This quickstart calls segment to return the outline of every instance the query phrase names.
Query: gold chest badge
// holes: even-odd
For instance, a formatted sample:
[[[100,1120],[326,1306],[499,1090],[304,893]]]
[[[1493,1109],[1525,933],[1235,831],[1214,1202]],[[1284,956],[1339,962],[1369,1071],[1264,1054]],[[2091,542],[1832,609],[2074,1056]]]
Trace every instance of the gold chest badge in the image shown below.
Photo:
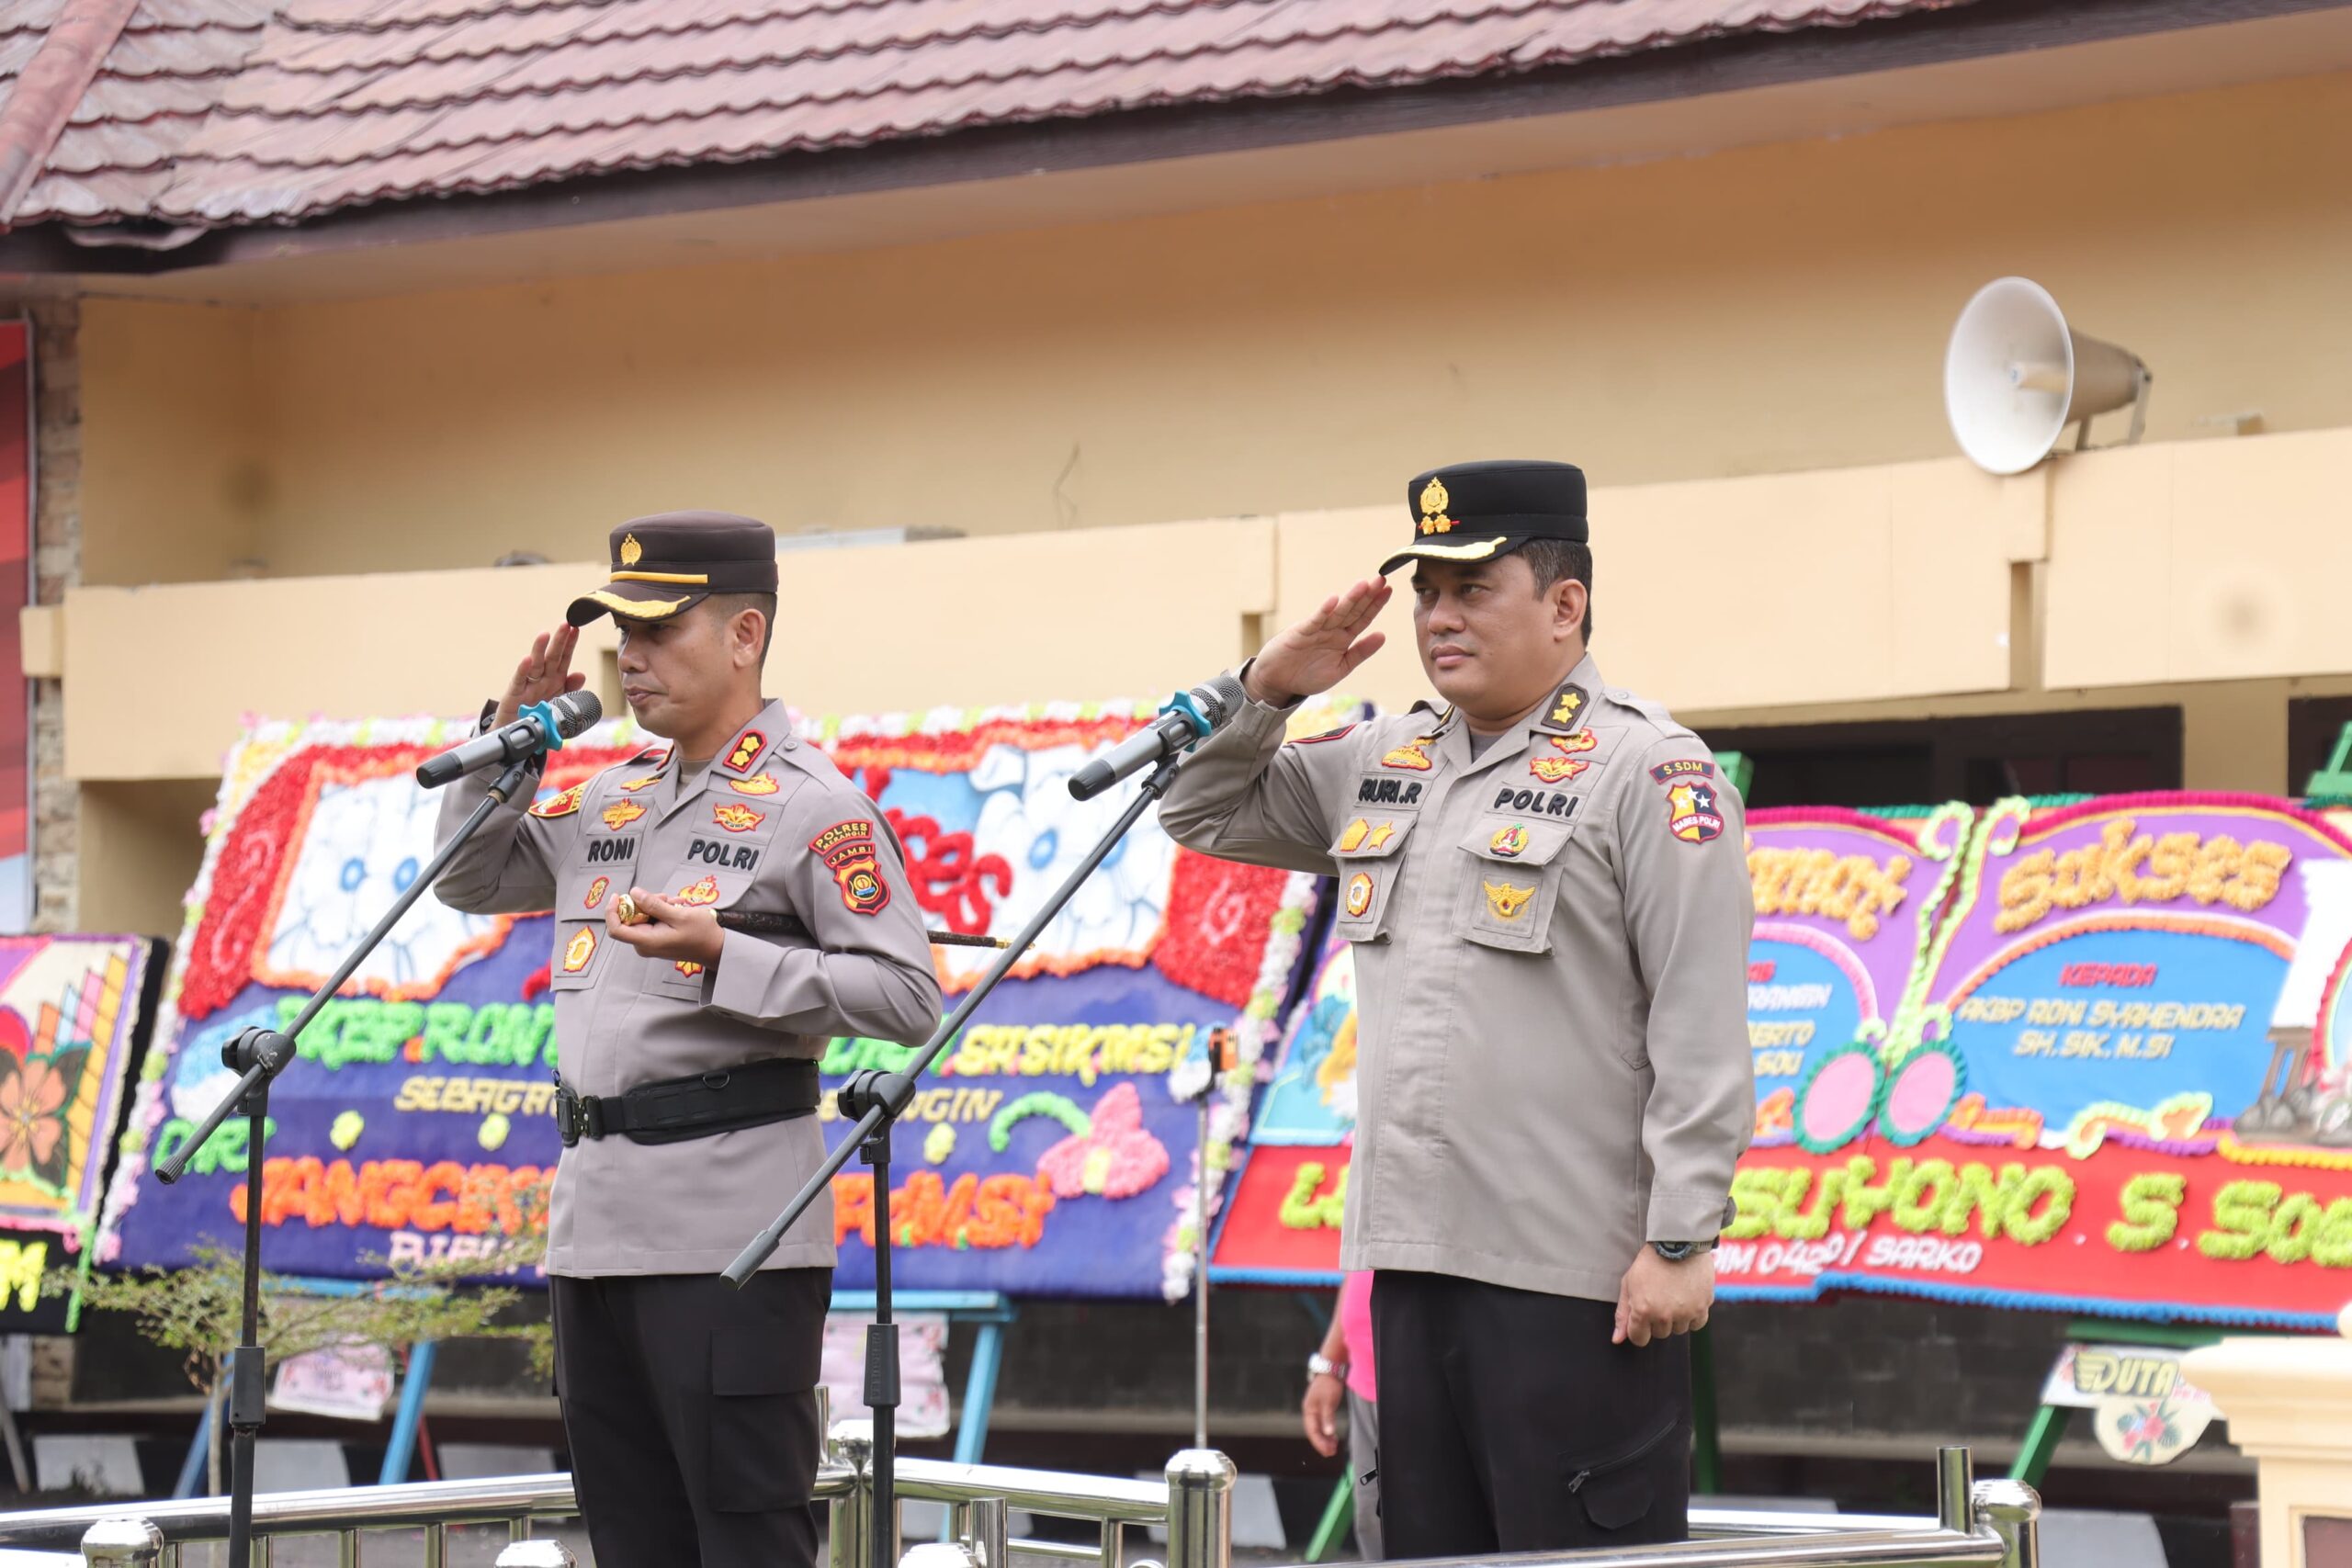
[[[1351,918],[1362,918],[1368,910],[1373,900],[1374,886],[1373,879],[1368,873],[1357,873],[1348,884],[1345,897],[1345,907]]]
[[[582,925],[567,944],[562,960],[563,973],[575,974],[584,971],[593,957],[597,941],[593,927]]]
[[[1385,767],[1416,771],[1430,771],[1434,764],[1427,753],[1427,748],[1434,742],[1436,737],[1423,737],[1386,752],[1381,761]]]
[[[1535,891],[1534,886],[1520,887],[1507,884],[1482,880],[1482,886],[1491,911],[1498,920],[1510,921],[1521,919]]]
[[[602,819],[609,829],[617,830],[647,814],[648,808],[637,802],[616,802],[605,808],[601,814]]]

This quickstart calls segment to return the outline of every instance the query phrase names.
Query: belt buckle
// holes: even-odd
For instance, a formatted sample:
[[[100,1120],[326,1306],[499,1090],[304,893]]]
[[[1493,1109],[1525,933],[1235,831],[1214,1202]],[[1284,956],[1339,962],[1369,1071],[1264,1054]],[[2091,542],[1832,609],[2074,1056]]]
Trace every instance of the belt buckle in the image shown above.
[[[583,1114],[580,1097],[567,1088],[560,1088],[555,1100],[555,1109],[561,1145],[568,1148],[576,1146],[582,1133],[586,1118]]]

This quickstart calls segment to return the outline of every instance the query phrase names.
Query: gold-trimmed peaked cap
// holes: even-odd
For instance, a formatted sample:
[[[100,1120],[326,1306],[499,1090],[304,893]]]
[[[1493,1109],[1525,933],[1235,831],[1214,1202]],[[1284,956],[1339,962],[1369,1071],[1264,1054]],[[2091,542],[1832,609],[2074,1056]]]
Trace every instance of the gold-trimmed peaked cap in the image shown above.
[[[581,626],[607,613],[638,620],[666,620],[715,593],[775,592],[779,582],[774,530],[748,516],[695,510],[638,518],[613,528],[609,539],[611,581],[605,587],[574,599],[566,613],[569,623]]]
[[[1421,473],[1407,483],[1407,500],[1412,543],[1388,557],[1379,570],[1385,576],[1412,558],[1465,562],[1496,558],[1535,538],[1583,543],[1589,540],[1586,482],[1582,469],[1568,463],[1532,460],[1494,460],[1453,465]]]

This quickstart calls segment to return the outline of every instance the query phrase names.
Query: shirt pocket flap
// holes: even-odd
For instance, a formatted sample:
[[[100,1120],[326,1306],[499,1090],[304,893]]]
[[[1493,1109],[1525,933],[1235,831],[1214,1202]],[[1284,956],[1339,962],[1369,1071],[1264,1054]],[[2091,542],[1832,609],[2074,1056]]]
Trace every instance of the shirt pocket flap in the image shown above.
[[[1547,866],[1555,859],[1572,836],[1573,829],[1569,824],[1534,820],[1515,820],[1487,818],[1476,826],[1460,840],[1460,847],[1479,859],[1498,864]]]
[[[1342,862],[1392,857],[1399,852],[1418,822],[1418,816],[1408,812],[1387,817],[1375,813],[1351,818],[1334,840],[1329,853]]]

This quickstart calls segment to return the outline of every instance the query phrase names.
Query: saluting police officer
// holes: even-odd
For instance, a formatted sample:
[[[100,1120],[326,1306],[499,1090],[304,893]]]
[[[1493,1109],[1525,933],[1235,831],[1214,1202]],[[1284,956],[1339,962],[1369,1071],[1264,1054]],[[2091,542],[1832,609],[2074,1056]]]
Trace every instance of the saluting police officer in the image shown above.
[[[1240,673],[1250,704],[1182,767],[1159,812],[1180,843],[1227,858],[1338,876],[1340,932],[1356,944],[1359,1112],[1343,1231],[1342,1267],[1375,1270],[1373,1312],[1381,1398],[1379,1474],[1387,1555],[1410,1558],[1677,1540],[1686,1537],[1690,1392],[1687,1332],[1704,1325],[1713,1292],[1712,1247],[1726,1219],[1734,1165],[1753,1126],[1744,968],[1752,915],[1740,804],[1702,743],[1658,705],[1604,683],[1589,656],[1591,570],[1583,473],[1564,463],[1466,464],[1418,476],[1407,488],[1411,539],[1380,570],[1413,565],[1414,625],[1424,671],[1445,702],[1285,745],[1283,709],[1342,682],[1384,640],[1371,626],[1392,592],[1383,578],[1362,581],[1270,642]]]
[[[709,512],[644,517],[612,530],[610,583],[572,602],[562,627],[537,637],[487,719],[494,727],[585,682],[570,669],[580,626],[609,612],[618,624],[620,683],[638,722],[670,741],[537,806],[497,810],[435,888],[447,905],[474,913],[555,910],[552,964],[564,1145],[552,1191],[548,1257],[558,1351],[558,1386],[581,1504],[599,1568],[762,1568],[815,1563],[813,1487],[820,1444],[815,1394],[835,1250],[830,1201],[815,1204],[756,1279],[739,1292],[718,1274],[822,1160],[815,1060],[835,1034],[920,1043],[936,1025],[941,993],[897,844],[878,811],[821,754],[793,738],[784,707],[761,694],[779,584],[773,531],[752,519]],[[724,909],[796,916],[806,935],[769,939],[721,928]],[[446,836],[480,803],[490,776],[452,786],[440,819]],[[616,902],[626,893],[643,915],[624,924]]]

